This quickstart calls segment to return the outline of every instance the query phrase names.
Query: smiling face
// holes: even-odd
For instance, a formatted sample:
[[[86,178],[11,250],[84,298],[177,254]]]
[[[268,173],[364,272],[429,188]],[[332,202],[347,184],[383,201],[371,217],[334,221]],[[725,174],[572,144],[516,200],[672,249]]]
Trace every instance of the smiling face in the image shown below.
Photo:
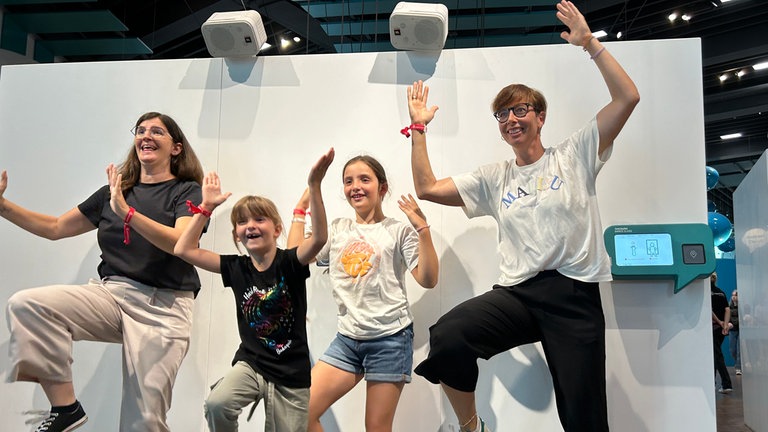
[[[512,146],[516,150],[522,150],[531,145],[540,145],[540,134],[546,118],[547,102],[543,95],[537,90],[521,84],[512,84],[503,88],[495,97],[491,107],[493,113],[522,104],[528,104],[528,110],[522,118],[518,118],[511,112],[506,120],[497,124],[503,140]]]
[[[265,216],[251,216],[237,221],[234,230],[234,234],[237,241],[245,247],[249,254],[262,256],[266,254],[271,250],[276,248],[277,240],[282,230],[269,218]]]
[[[544,124],[545,116],[545,112],[536,112],[534,108],[530,107],[523,118],[519,118],[510,112],[508,119],[504,122],[498,123],[499,130],[503,139],[512,146],[515,147],[528,143],[532,143],[539,139],[541,130]],[[515,101],[509,105],[510,107],[531,102],[521,101]]]
[[[369,215],[372,211],[379,213],[381,212],[381,207],[382,199],[388,188],[387,183],[382,183],[377,176],[371,166],[362,160],[359,160],[348,163],[343,174],[344,193],[348,202],[356,211],[359,216]]]
[[[182,150],[182,143],[175,143],[167,128],[160,119],[156,117],[142,121],[137,127],[134,139],[134,145],[137,156],[141,164],[143,169],[150,169],[156,173],[159,169],[166,169],[170,172],[171,157],[180,154]]]
[[[249,195],[242,198],[234,205],[230,216],[233,228],[233,235],[236,246],[241,243],[251,256],[263,256],[277,247],[277,241],[282,231],[282,223],[276,207],[272,201],[264,197]]]

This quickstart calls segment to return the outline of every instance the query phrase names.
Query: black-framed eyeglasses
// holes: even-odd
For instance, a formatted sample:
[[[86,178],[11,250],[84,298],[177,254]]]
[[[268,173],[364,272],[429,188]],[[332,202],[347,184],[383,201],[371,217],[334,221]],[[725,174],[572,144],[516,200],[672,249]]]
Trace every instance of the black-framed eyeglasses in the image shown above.
[[[533,104],[527,103],[521,103],[508,108],[503,108],[493,113],[493,115],[498,122],[502,123],[508,121],[510,112],[512,112],[516,118],[524,118],[528,112],[535,108]]]
[[[152,137],[157,138],[161,138],[167,136],[168,132],[158,126],[154,126],[147,128],[143,126],[137,126],[131,129],[131,134],[137,137],[142,137],[149,133]]]

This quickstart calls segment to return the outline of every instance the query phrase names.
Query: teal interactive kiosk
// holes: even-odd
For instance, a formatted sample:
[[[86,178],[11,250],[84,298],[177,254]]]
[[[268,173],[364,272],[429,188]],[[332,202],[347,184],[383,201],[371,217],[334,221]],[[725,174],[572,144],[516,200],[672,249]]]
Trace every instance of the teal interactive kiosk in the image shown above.
[[[716,268],[712,232],[707,224],[650,224],[648,225],[614,225],[605,230],[604,235],[605,246],[612,262],[611,270],[615,280],[626,279],[637,280],[650,279],[671,279],[675,281],[674,293],[677,293],[695,279],[709,276]]]

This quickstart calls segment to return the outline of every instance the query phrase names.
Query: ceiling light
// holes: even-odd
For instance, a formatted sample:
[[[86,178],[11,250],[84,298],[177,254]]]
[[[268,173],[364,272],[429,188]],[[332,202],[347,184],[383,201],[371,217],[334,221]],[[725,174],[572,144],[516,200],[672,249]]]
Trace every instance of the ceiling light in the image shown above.
[[[768,62],[761,62],[763,63],[759,63],[752,66],[754,70],[762,70],[768,68]]]
[[[619,31],[618,33],[617,31],[616,37],[617,39],[621,39],[623,35],[623,32]]]
[[[731,134],[722,135],[719,137],[723,140],[733,139],[742,137],[742,133],[733,133]]]
[[[736,76],[740,78],[747,73],[746,72],[745,70],[739,70],[736,74]]]
[[[720,83],[721,82],[723,82],[728,79],[729,75],[726,73],[725,73],[719,76]]]
[[[668,17],[668,18],[670,22],[674,22],[677,18],[678,17],[677,13],[672,12]]]
[[[260,49],[260,51],[264,51],[272,47],[271,43],[265,42]]]
[[[682,20],[687,22],[688,21],[692,18],[691,17],[689,14],[683,14],[681,17]]]
[[[301,41],[300,37],[296,36],[294,36],[293,39],[294,42],[299,43]]]
[[[604,30],[600,30],[596,32],[591,33],[594,37],[599,39],[604,37],[607,36],[607,32],[604,31]]]
[[[281,37],[280,42],[281,48],[285,48],[289,46],[291,43],[289,40],[282,38]]]

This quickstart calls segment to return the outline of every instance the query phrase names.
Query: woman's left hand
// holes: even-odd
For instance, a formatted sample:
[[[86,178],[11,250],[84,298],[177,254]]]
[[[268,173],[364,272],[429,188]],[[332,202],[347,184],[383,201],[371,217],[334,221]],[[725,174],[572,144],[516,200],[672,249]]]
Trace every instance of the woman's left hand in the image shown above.
[[[110,164],[106,169],[110,190],[110,207],[121,219],[125,218],[130,208],[124,198],[121,185],[122,179],[122,174],[118,174],[117,169],[114,164]]]
[[[556,17],[568,27],[570,31],[563,31],[560,37],[574,45],[584,47],[588,44],[592,37],[592,33],[584,17],[572,2],[564,0],[557,4],[558,11]]]
[[[420,80],[413,83],[413,85],[407,88],[407,93],[409,113],[412,124],[422,124],[426,125],[434,118],[436,110],[440,109],[436,106],[428,107],[427,102],[428,104],[429,87],[424,85],[423,81]]]

